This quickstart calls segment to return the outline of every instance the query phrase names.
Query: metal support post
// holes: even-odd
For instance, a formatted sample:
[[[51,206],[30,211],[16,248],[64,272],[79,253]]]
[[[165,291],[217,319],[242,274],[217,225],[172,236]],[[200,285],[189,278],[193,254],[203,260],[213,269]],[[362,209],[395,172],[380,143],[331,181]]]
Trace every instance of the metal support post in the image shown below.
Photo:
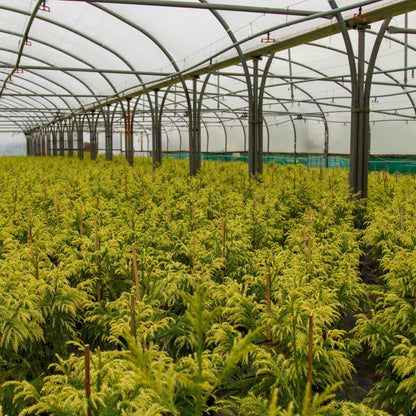
[[[152,151],[153,169],[154,169],[162,164],[162,145],[161,141],[162,137],[161,132],[161,115],[159,112],[159,105],[158,94],[159,90],[155,90],[154,93],[155,93],[154,112],[152,122],[153,123],[152,128]]]
[[[127,162],[131,165],[129,166],[133,166],[134,162],[133,138],[132,127],[131,113],[130,104],[131,98],[127,98],[127,110],[124,114],[125,128],[125,149],[126,155],[125,155]]]
[[[366,198],[368,193],[368,179],[370,148],[370,142],[369,109],[371,85],[377,56],[382,40],[390,22],[390,18],[384,21],[373,46],[370,60],[367,69],[366,78],[364,71],[365,39],[365,30],[368,26],[364,15],[361,15],[361,8],[359,13],[355,18],[355,23],[354,27],[358,30],[358,63],[356,67],[354,54],[352,48],[351,42],[345,22],[339,12],[335,13],[346,47],[350,66],[352,91],[351,112],[350,165],[350,176],[349,180],[350,188],[353,194],[357,194],[359,198]],[[327,0],[335,11],[338,7],[335,0]]]
[[[35,132],[32,132],[30,136],[30,152],[31,156],[34,156],[35,154],[35,143],[34,145],[35,137]]]
[[[27,156],[31,156],[31,145],[30,141],[31,139],[31,135],[30,133],[26,133],[25,135],[26,139],[26,150]]]
[[[36,156],[40,156],[42,154],[41,141],[41,132],[39,129],[36,133],[36,147],[35,145]]]
[[[31,135],[31,154],[34,156],[36,156],[36,141],[37,131],[35,130]]]
[[[33,156],[35,155],[35,149],[34,140],[35,132],[32,132],[30,135],[30,155]]]
[[[367,26],[362,24],[357,27],[358,31],[358,51],[357,74],[358,96],[358,120],[357,143],[356,181],[355,188],[360,195],[361,198],[367,198],[367,190],[364,186],[364,177],[368,177],[368,165],[369,149],[365,142],[364,135],[364,112],[366,111],[364,107],[364,84],[365,76],[364,72],[365,54],[365,27]]]
[[[110,106],[107,106],[107,110],[105,120],[105,157],[107,161],[112,161],[113,159],[113,139],[112,122],[112,118],[110,112]]]
[[[189,144],[189,153],[190,175],[195,176],[201,169],[201,160],[200,119],[198,97],[198,76],[192,78],[193,82],[192,101],[192,122],[190,131]]]
[[[46,155],[46,133],[44,129],[42,129],[40,135],[41,133],[41,155],[44,156]]]
[[[57,125],[53,126],[51,131],[52,133],[52,152],[53,156],[57,156],[58,154],[58,149],[57,140],[58,142],[57,136],[58,132],[57,131]]]
[[[32,131],[29,136],[29,151],[31,156],[34,156],[34,147],[35,149],[34,142],[34,137],[35,133],[36,132]]]
[[[350,189],[353,194],[359,193],[358,182],[358,118],[358,110],[359,106],[358,101],[358,90],[352,89],[351,110],[351,116],[350,139],[350,162],[349,183]],[[357,76],[354,81],[357,82]]]
[[[201,170],[201,130],[202,132],[201,125],[201,109],[200,109],[202,101],[203,93],[205,91],[201,91],[201,94],[199,100],[200,101],[197,105],[195,113],[196,118],[195,119],[194,127],[195,131],[196,147],[196,153],[195,157],[196,165],[195,163],[196,172],[200,172]],[[197,84],[195,80],[195,89],[197,89]],[[205,90],[205,85],[204,88]]]
[[[292,117],[290,117],[292,126],[293,128],[293,164],[296,165],[297,163],[298,156],[297,153],[297,134],[296,125]]]
[[[90,132],[90,160],[96,160],[97,156],[97,131],[95,125]]]
[[[192,113],[190,129],[189,134],[189,170],[190,176],[194,176],[196,175],[195,170],[195,147],[194,128],[193,126],[195,122],[196,121],[194,117],[195,111],[194,112],[195,107],[196,97],[196,89],[195,85],[196,81],[194,77],[193,79],[192,104]]]
[[[65,143],[64,130],[64,126],[62,121],[59,126],[59,152],[60,156],[65,156]]]
[[[256,117],[255,128],[256,132],[255,136],[256,140],[256,173],[262,176],[263,172],[263,107],[262,100],[260,96],[258,81],[258,61],[256,60],[257,69],[256,70],[256,76],[253,84],[254,86],[254,97],[257,93],[256,106]]]
[[[73,122],[72,120],[68,120],[67,129],[67,135],[68,151],[68,155],[69,157],[73,157],[73,145],[74,129]]]
[[[328,162],[329,156],[329,130],[328,123],[326,119],[324,119],[324,130],[325,128],[324,135],[324,158],[325,168],[328,168],[329,166],[329,160]]]
[[[253,60],[253,88],[252,99],[249,103],[249,173],[250,177],[255,177],[255,176],[263,173],[263,154],[262,131],[262,105],[259,105],[259,90],[258,75],[259,77],[258,64],[260,58],[256,57]]]
[[[51,133],[50,129],[47,129],[45,133],[46,133],[46,154],[49,156],[51,156],[52,152]]]
[[[43,152],[43,131],[39,129],[38,138],[38,155],[41,156],[42,156]]]
[[[367,199],[368,189],[368,180],[369,164],[371,141],[370,118],[370,96],[373,76],[377,57],[381,44],[390,22],[392,18],[388,18],[383,21],[372,49],[372,51],[367,68],[367,74],[365,83],[363,96],[364,108],[363,117],[364,119],[363,124],[364,148],[366,152],[364,159],[364,174],[362,180],[363,197]]]
[[[98,151],[97,128],[97,124],[95,118],[95,113],[93,109],[91,114],[90,131],[90,160],[95,160],[97,159]]]
[[[248,152],[249,174],[250,179],[256,172],[255,167],[256,169],[255,160],[255,142],[256,144],[255,135],[255,131],[254,127],[255,119],[255,112],[254,97],[249,102],[249,115],[248,138]]]
[[[76,122],[77,128],[77,142],[78,156],[79,160],[83,160],[84,158],[84,151],[83,132],[83,116],[79,115]]]
[[[253,126],[253,146],[252,150],[253,154],[253,173],[254,177],[259,172],[258,159],[258,144],[259,140],[258,133],[258,90],[258,59],[254,57],[253,62],[253,114],[254,116],[252,120]]]
[[[227,160],[228,146],[228,135],[227,130],[223,123],[221,122],[222,126],[223,124],[224,136],[224,154],[225,152],[224,158],[225,162]]]
[[[35,130],[31,135],[31,154],[34,156],[36,156],[36,145],[37,131]]]
[[[31,133],[30,139],[31,155],[34,156],[36,155],[36,147],[35,143],[36,139],[36,131],[32,132],[34,133]]]
[[[359,176],[363,175],[362,154],[363,137],[359,132],[359,113],[363,110],[362,91],[364,80],[363,76],[364,70],[364,46],[362,43],[364,40],[365,18],[360,15],[356,27],[364,26],[362,31],[359,30],[359,55],[362,54],[358,58],[359,62],[358,66],[362,74],[358,75],[353,48],[346,24],[340,12],[335,13],[345,44],[349,62],[351,77],[351,120],[350,143],[350,167],[349,180],[350,190],[355,194],[362,198],[362,190],[359,184]],[[328,0],[333,10],[337,10],[338,6],[335,0]],[[358,81],[361,76],[361,82]]]

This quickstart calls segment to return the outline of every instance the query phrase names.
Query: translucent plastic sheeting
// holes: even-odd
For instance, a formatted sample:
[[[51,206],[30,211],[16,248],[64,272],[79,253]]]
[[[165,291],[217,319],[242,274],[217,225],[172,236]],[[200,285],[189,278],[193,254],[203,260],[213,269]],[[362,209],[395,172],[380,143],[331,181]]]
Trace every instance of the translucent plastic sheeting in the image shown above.
[[[337,23],[327,0],[289,1],[235,1],[217,0],[216,4],[286,9],[286,14],[200,9],[157,6],[58,0],[50,0],[45,3],[50,10],[34,9],[39,2],[32,0],[0,0],[0,85],[4,84],[19,61],[19,68],[1,94],[0,117],[15,124],[17,130],[46,125],[57,118],[115,102],[126,95],[142,94],[161,85],[160,100],[170,82],[176,82],[166,97],[163,119],[164,128],[175,133],[179,141],[179,131],[187,132],[187,101],[183,86],[177,77],[179,72],[186,77],[198,67],[202,76],[198,82],[199,91],[210,68],[218,72],[210,77],[202,104],[203,120],[207,136],[217,137],[218,143],[210,142],[217,149],[225,149],[225,136],[217,132],[230,129],[229,138],[247,124],[248,101],[246,72],[241,64],[227,66],[238,61],[238,55],[277,50],[269,71],[264,98],[264,114],[269,123],[268,138],[278,135],[279,125],[292,126],[298,114],[303,114],[298,129],[299,137],[308,136],[311,140],[298,144],[314,150],[321,146],[325,120],[331,132],[342,130],[347,137],[351,110],[351,85],[348,58],[342,36],[336,33]],[[391,120],[413,121],[416,84],[413,77],[416,63],[416,35],[387,34],[377,59],[371,94],[371,119],[374,124]],[[151,103],[143,96],[135,112],[135,129],[143,128],[151,132]],[[365,5],[361,13],[370,15],[381,8],[412,3],[401,0],[379,0]],[[367,64],[381,23],[377,22],[367,29],[365,59]],[[403,15],[394,17],[390,25],[416,28],[416,14],[411,12],[406,22]],[[124,129],[122,106],[117,106],[114,129]],[[359,12],[358,7],[342,12],[344,19],[350,19]],[[338,7],[345,9],[358,2],[349,0],[338,0]],[[349,30],[355,55],[358,43],[356,31]],[[327,30],[325,37],[313,35],[307,45],[301,42],[321,29]],[[259,64],[261,76],[268,58],[264,56]],[[290,14],[292,10],[305,12],[303,16]],[[307,15],[311,12],[322,13],[314,19]],[[249,59],[246,69],[252,74],[252,63]],[[188,80],[185,85],[192,93],[192,81]],[[197,0],[183,4],[203,4]],[[29,28],[31,15],[36,16]],[[289,50],[284,45],[297,45]]]
[[[14,132],[10,131],[0,132],[0,156],[22,156],[26,154],[26,143],[25,136],[21,133]]]

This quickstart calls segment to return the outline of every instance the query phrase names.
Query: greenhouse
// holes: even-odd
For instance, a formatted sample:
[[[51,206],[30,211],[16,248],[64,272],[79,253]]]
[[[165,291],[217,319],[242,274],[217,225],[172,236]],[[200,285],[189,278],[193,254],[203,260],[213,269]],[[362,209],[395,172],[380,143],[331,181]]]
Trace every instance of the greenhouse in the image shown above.
[[[338,3],[324,0],[300,2],[305,9],[296,8],[297,2],[285,2],[275,9],[269,4],[211,4],[204,2],[132,1],[86,1],[24,2],[2,1],[2,44],[1,131],[22,131],[26,134],[28,154],[77,155],[82,158],[86,141],[92,160],[102,151],[109,160],[115,152],[123,152],[131,165],[135,155],[152,155],[155,164],[161,164],[163,154],[189,158],[191,175],[199,170],[202,158],[243,159],[249,161],[250,174],[261,173],[264,160],[304,161],[325,166],[349,166],[343,155],[351,154],[352,170],[358,178],[365,175],[369,149],[374,156],[401,156],[412,154],[415,110],[414,99],[415,45],[412,38],[414,24],[413,1],[371,1]],[[353,189],[366,193],[359,179],[351,178]],[[401,141],[391,141],[392,135],[399,136]]]
[[[0,0],[0,359],[0,415],[15,416],[35,415],[264,416],[412,416],[416,414],[416,231],[416,2],[412,0],[256,0]]]

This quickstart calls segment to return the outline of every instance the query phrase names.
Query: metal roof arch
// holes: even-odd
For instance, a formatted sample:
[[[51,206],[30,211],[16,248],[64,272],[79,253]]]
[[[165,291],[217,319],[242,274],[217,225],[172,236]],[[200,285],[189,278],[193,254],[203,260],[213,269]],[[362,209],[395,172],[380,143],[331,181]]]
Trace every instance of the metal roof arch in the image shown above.
[[[65,101],[61,94],[59,94],[52,90],[46,87],[31,80],[25,79],[26,82],[31,83],[40,87],[46,90],[51,94],[57,98],[63,101],[63,103],[67,106],[70,111],[72,107]],[[65,90],[71,95],[71,91],[54,81],[38,73],[31,70],[25,70],[33,75],[34,75],[46,80],[51,83],[56,85]],[[48,65],[47,62],[31,55],[25,55],[30,58],[38,61]],[[13,53],[15,51],[0,47],[0,50],[9,52]],[[39,93],[39,97],[41,97],[52,104],[52,103],[40,94]],[[77,97],[72,97],[81,105],[82,105]],[[73,75],[68,73],[67,75],[71,76],[78,80],[78,78]],[[19,74],[14,74],[15,78],[19,78]]]
[[[44,109],[40,108],[36,109],[42,114],[45,113],[45,124],[49,121],[46,115],[46,114],[50,114],[51,110],[48,110],[44,103],[43,103],[32,97],[25,97],[37,102],[40,106],[44,107]],[[22,97],[18,96],[19,97],[14,97],[14,95],[9,95],[5,97],[2,97],[2,101],[11,101],[11,98],[23,103],[28,104]],[[34,117],[33,112],[33,108],[25,108],[24,111],[30,114]],[[17,87],[26,90],[31,91],[24,87],[23,87],[17,84],[15,84]],[[58,108],[54,103],[50,102],[53,108],[54,106],[56,111],[58,111]],[[34,124],[36,124],[31,128],[34,128],[38,126],[38,125],[34,120]],[[8,110],[13,111],[13,107]],[[14,90],[11,87],[10,90]],[[3,72],[1,71],[0,71],[1,74]],[[34,84],[37,85],[39,84]]]
[[[52,20],[44,17],[38,17],[38,19],[41,19],[50,23],[56,25],[80,36],[96,44],[97,45],[101,46],[98,41],[92,40],[87,37],[81,33],[73,30],[67,26],[59,24]],[[29,15],[25,12],[17,9],[9,8],[11,7],[0,6],[0,9],[3,9],[18,13],[24,14]],[[103,73],[99,72],[101,76],[105,79],[117,96],[117,92],[115,88],[112,84]],[[51,47],[62,52],[64,51],[58,47],[54,47],[52,44],[48,44],[45,42],[40,42],[46,45]],[[75,58],[86,64],[86,62],[78,57]],[[73,57],[73,55],[68,53],[64,52],[69,56]],[[109,51],[117,56],[114,51],[110,50]],[[85,111],[84,106],[81,106],[83,112]],[[89,66],[91,64],[87,64]]]
[[[128,67],[134,73],[134,67],[123,57],[111,48],[101,43],[97,40],[87,35],[68,26],[50,19],[43,16],[36,17],[41,20],[45,21],[53,25],[55,25],[81,37],[94,44],[105,49],[116,57]],[[1,6],[0,8],[14,12],[24,14],[29,14],[20,10],[5,6]],[[119,93],[113,85],[111,81],[107,80],[113,91],[118,100],[120,100]],[[141,79],[136,73],[136,76],[141,83],[142,83]],[[100,71],[100,73],[104,78],[104,76]]]
[[[67,55],[90,67],[91,69],[95,69],[92,64],[81,58],[63,49],[58,46],[37,38],[31,37],[33,41],[51,48]],[[98,102],[98,98],[94,91],[90,88],[88,84],[79,78],[69,72],[61,71],[67,73],[72,76],[85,86],[85,87]],[[18,33],[4,30],[0,28],[0,33],[10,34],[19,37],[21,36]],[[43,61],[36,57],[36,58],[30,55],[24,54],[30,58],[49,65],[51,66],[47,61]],[[111,84],[103,74],[104,73],[99,73],[104,79],[107,83],[108,82],[110,86]],[[83,108],[82,102],[80,104],[81,108]]]
[[[397,84],[397,86],[403,90],[403,94],[407,95],[412,106],[416,114],[416,103],[410,95],[411,91],[407,91],[405,87],[401,85],[400,81],[393,76],[387,72],[383,71],[379,66],[375,65],[375,69],[382,72],[386,77],[390,78],[393,82]],[[322,45],[314,43],[308,43],[308,45],[328,49],[345,55],[348,53],[342,50],[332,47]],[[366,32],[377,36],[376,32],[366,30]],[[401,44],[405,44],[397,39],[393,38],[389,40],[393,40]],[[413,47],[409,45],[407,46],[415,51],[416,51],[416,47]],[[369,61],[365,59],[365,63],[368,65]],[[384,35],[384,38],[390,38],[386,35]],[[357,58],[354,53],[354,58]]]

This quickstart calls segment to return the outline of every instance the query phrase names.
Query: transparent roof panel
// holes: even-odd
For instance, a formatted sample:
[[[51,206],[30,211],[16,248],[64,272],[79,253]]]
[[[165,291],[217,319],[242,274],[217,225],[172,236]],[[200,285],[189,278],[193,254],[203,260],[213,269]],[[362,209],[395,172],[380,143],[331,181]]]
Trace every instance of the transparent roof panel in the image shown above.
[[[259,83],[271,53],[276,53],[270,67],[264,97],[264,106],[268,118],[294,117],[300,112],[312,118],[326,117],[335,122],[345,123],[351,112],[351,84],[349,62],[344,41],[339,32],[337,20],[328,0],[258,0],[218,0],[206,3],[196,0],[183,0],[172,5],[169,1],[159,0],[157,5],[129,4],[94,1],[49,0],[36,11],[37,0],[0,0],[0,117],[10,118],[10,114],[22,114],[18,125],[40,127],[52,122],[58,110],[64,117],[112,104],[114,109],[121,98],[133,97],[133,108],[137,96],[141,96],[136,113],[142,125],[151,128],[151,110],[154,106],[154,89],[159,90],[159,106],[169,88],[164,104],[166,128],[177,123],[186,126],[187,96],[192,97],[192,76],[199,75],[198,92],[202,87],[207,73],[214,72],[209,79],[202,106],[206,123],[247,123],[248,100],[246,70],[251,74],[250,82],[252,87],[253,57],[263,57],[259,63]],[[371,118],[375,121],[403,116],[414,117],[416,50],[416,35],[393,33],[386,34],[377,57],[371,92]],[[410,0],[337,0],[347,24],[356,61],[358,40],[357,31],[350,28],[361,4],[363,14],[370,24],[365,37],[365,70],[370,59],[372,48],[383,19],[391,15],[390,26],[416,28],[416,3]],[[118,105],[115,119],[120,120],[124,114]],[[247,59],[241,64],[240,53]]]
[[[30,9],[27,7],[20,7],[24,5],[19,3],[21,2],[10,1],[2,7],[1,19],[2,23],[7,22],[7,24],[2,24],[2,30],[13,31],[19,33],[23,33],[27,25],[29,19],[30,13]],[[16,7],[16,2],[20,6],[17,10],[21,11],[21,13],[17,13],[14,11]],[[25,3],[24,1],[21,3]]]
[[[225,32],[215,17],[209,12],[205,10],[185,9],[179,9],[168,7],[161,7],[143,6],[139,8],[133,5],[113,5],[104,7],[107,9],[116,12],[130,23],[147,33],[154,39],[153,49],[159,49],[158,43],[172,57],[180,68],[183,69],[206,58],[207,54],[215,52],[216,48],[212,44],[218,42],[224,37]],[[172,66],[168,67],[164,66],[164,68],[172,69]]]
[[[0,30],[0,46],[1,44],[0,52],[0,56],[6,51],[12,51],[16,53],[18,52],[18,49],[20,45],[21,37],[17,37],[10,36],[10,34]],[[13,62],[11,59],[11,62],[6,62],[10,64]],[[2,63],[6,63],[5,62],[2,59]]]

